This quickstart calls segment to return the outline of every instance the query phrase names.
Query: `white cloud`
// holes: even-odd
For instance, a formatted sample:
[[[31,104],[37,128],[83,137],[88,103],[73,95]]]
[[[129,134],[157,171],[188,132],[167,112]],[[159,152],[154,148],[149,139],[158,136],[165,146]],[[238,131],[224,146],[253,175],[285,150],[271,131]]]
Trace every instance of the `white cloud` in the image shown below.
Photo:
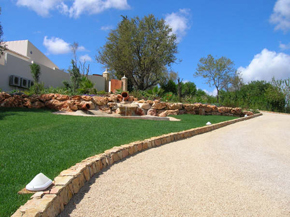
[[[68,15],[71,17],[78,18],[81,14],[85,13],[90,14],[96,14],[104,11],[111,8],[122,10],[129,9],[130,7],[127,2],[127,0],[72,0],[57,0],[17,0],[16,5],[20,6],[24,6],[29,8],[34,11],[38,14],[42,16],[48,16],[51,10],[57,10],[61,13]],[[72,5],[70,6],[64,2],[68,2]]]
[[[51,39],[49,39],[46,35],[44,38],[43,45],[47,48],[48,52],[48,54],[65,54],[71,52],[71,44],[67,42],[60,38],[55,37],[51,37]],[[78,46],[78,47],[77,51],[82,52],[87,51],[87,49],[83,46]]]
[[[18,6],[22,6],[27,7],[36,12],[38,15],[43,16],[47,16],[49,15],[49,11],[57,8],[57,6],[61,4],[63,0],[17,0],[16,5]]]
[[[270,22],[274,24],[276,24],[275,29],[276,30],[282,30],[285,32],[289,30],[290,28],[290,0],[277,0],[277,1],[275,4],[273,11],[274,11],[270,18]]]
[[[79,58],[82,63],[87,62],[91,62],[92,60],[92,58],[87,54],[85,55],[79,57],[81,58]]]
[[[260,80],[271,81],[273,76],[277,79],[284,79],[289,77],[290,75],[290,55],[288,55],[284,53],[277,53],[273,51],[270,51],[266,49],[263,49],[262,52],[254,56],[254,58],[251,62],[246,68],[242,67],[237,68],[242,74],[243,79],[246,83],[252,81],[256,80]]]
[[[290,49],[290,43],[286,44],[284,44],[280,42],[279,47],[281,48],[279,49],[286,50]]]
[[[79,46],[77,50],[78,51],[82,51],[80,52],[84,51],[87,51],[85,47],[83,46]]]
[[[102,25],[101,30],[106,31],[113,29],[113,26],[109,25],[110,26],[103,26]]]
[[[202,90],[207,93],[209,95],[213,96],[217,96],[217,89],[211,90],[213,91],[208,91],[205,89]]]
[[[131,7],[127,4],[127,0],[104,0],[106,1],[100,0],[74,0],[74,2],[72,6],[70,7],[69,12],[70,17],[74,17],[76,18],[80,16],[81,14],[86,13],[91,14],[95,14],[103,12],[105,10],[112,8],[123,10],[128,9]]]
[[[165,20],[166,24],[170,26],[172,29],[172,33],[176,34],[177,38],[177,41],[180,42],[182,38],[186,35],[186,30],[188,30],[190,28],[189,23],[190,9],[180,9],[177,13],[173,13],[169,14],[166,15]]]
[[[47,49],[50,54],[62,54],[69,53],[71,51],[70,46],[70,44],[66,42],[62,39],[56,37],[52,37],[50,40],[46,35],[44,38],[43,44]]]

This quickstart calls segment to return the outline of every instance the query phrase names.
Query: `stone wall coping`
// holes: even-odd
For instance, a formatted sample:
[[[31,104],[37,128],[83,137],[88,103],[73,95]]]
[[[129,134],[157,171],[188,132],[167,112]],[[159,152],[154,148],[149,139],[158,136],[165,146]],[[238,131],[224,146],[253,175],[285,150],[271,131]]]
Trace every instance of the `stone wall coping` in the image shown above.
[[[87,158],[73,166],[61,172],[58,176],[54,178],[53,186],[47,191],[39,191],[32,195],[30,199],[15,212],[11,217],[52,217],[56,216],[64,210],[64,206],[68,204],[71,199],[93,176],[101,171],[105,168],[129,156],[131,156],[139,152],[175,141],[184,139],[220,128],[231,124],[257,117],[263,115],[261,113],[250,116],[236,119],[206,126],[185,130],[183,131],[170,133],[140,141],[133,142],[109,149],[103,153],[93,156]]]

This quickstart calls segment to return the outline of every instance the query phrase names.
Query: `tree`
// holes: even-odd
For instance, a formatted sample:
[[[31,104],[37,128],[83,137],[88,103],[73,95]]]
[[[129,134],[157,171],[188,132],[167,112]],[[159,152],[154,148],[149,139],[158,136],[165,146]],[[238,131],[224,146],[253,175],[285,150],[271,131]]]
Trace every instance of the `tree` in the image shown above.
[[[182,83],[182,97],[189,96],[194,96],[196,94],[197,88],[196,90],[196,85],[192,82],[185,82],[187,83]]]
[[[119,23],[117,28],[111,31],[104,46],[100,49],[96,58],[99,63],[103,64],[108,68],[115,73],[116,77],[120,79],[124,74],[132,83],[135,90],[145,90],[157,85],[164,76],[168,74],[167,67],[176,61],[175,55],[177,52],[176,36],[172,33],[172,29],[168,27],[163,19],[158,20],[152,14],[141,19],[137,17],[130,19],[123,16],[123,20]]]
[[[78,61],[77,52],[79,50],[79,46],[78,42],[72,42],[74,43],[70,45],[70,48],[73,54],[73,58],[75,66],[79,69],[82,75],[82,76],[86,76],[87,77],[89,73],[90,68],[90,64],[86,65],[86,61],[84,60],[85,61]],[[78,67],[78,62],[79,62],[79,66]]]
[[[82,77],[82,75],[80,73],[79,69],[76,64],[74,60],[71,61],[72,65],[72,68],[68,70],[71,77],[72,85],[72,89],[74,93],[78,88],[79,88]]]
[[[286,79],[284,79],[276,80],[273,76],[272,81],[272,85],[276,87],[284,94],[285,100],[285,110],[283,111],[287,112],[290,112],[290,78]]]
[[[32,77],[34,81],[34,85],[31,88],[33,92],[37,94],[40,93],[41,89],[43,89],[43,84],[40,84],[39,79],[40,79],[41,69],[39,65],[35,63],[34,63],[30,65],[31,73]]]
[[[161,87],[164,91],[165,93],[172,92],[174,94],[178,93],[177,92],[177,87],[176,83],[172,80],[169,80],[166,84],[162,84]]]
[[[217,90],[217,102],[219,102],[219,91],[227,86],[230,81],[230,79],[235,71],[233,65],[234,67],[234,63],[229,59],[225,57],[222,57],[218,59],[213,59],[215,58],[211,56],[213,55],[208,55],[207,58],[201,58],[199,61],[198,65],[197,72],[194,73],[194,76],[201,76],[206,79],[207,79],[206,83],[210,86],[214,86]]]

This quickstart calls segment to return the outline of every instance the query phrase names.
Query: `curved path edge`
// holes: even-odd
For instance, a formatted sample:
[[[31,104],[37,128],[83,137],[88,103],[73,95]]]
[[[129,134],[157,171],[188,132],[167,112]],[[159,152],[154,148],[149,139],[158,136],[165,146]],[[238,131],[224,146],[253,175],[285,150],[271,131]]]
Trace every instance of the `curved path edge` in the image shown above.
[[[37,192],[31,196],[31,198],[14,213],[11,217],[23,217],[27,216],[34,217],[51,217],[56,216],[64,210],[64,206],[67,205],[73,196],[78,193],[81,188],[87,182],[97,173],[119,161],[144,150],[187,138],[221,128],[222,127],[242,121],[254,118],[263,115],[261,113],[250,116],[236,119],[206,126],[163,135],[140,141],[133,142],[128,144],[112,148],[100,154],[87,158],[66,170],[62,171],[58,176],[54,178],[53,186],[49,190]]]

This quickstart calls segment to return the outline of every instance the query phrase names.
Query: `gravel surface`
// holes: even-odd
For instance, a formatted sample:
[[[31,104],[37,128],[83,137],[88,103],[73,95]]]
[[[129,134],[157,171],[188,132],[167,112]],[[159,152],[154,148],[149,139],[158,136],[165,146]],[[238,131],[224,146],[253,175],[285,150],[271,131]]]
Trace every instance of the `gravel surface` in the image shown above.
[[[237,123],[214,131],[145,151],[120,162],[92,178],[70,202],[59,216],[87,216],[170,216],[290,216],[290,115],[264,113],[264,115],[253,119]]]

